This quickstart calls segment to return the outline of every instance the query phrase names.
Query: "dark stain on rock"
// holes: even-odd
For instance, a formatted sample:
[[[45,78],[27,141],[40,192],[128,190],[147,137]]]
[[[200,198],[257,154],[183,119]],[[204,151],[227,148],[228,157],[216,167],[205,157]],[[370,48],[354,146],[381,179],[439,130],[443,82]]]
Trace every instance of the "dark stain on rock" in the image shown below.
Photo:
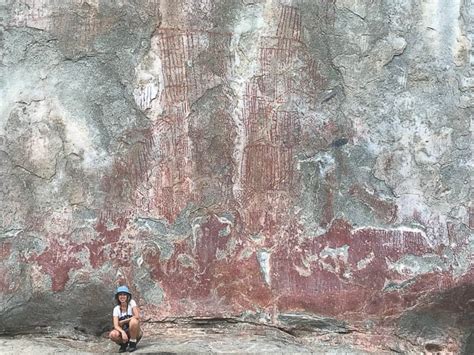
[[[343,146],[347,144],[348,143],[348,139],[346,138],[341,138],[334,140],[331,144],[332,147],[338,148]]]

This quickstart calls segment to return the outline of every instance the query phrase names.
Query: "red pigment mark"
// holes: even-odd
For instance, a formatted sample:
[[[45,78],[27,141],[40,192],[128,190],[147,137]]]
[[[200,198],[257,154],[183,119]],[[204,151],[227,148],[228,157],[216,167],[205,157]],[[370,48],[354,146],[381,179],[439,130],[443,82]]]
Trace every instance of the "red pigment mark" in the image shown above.
[[[360,200],[370,208],[375,214],[375,215],[384,220],[388,223],[394,222],[397,216],[397,206],[395,203],[381,199],[375,194],[368,191],[359,185],[354,185],[350,188],[349,193]]]
[[[194,315],[217,315],[221,312],[230,311],[235,312],[254,308],[265,304],[269,301],[270,294],[261,277],[258,264],[255,255],[247,259],[237,260],[237,255],[243,250],[238,242],[235,250],[230,252],[228,242],[234,238],[233,234],[223,237],[221,232],[229,225],[220,221],[214,216],[210,216],[208,220],[200,226],[200,231],[195,241],[188,239],[175,245],[175,251],[170,259],[162,260],[160,251],[151,249],[144,252],[144,261],[150,266],[152,277],[157,280],[164,289],[167,296],[165,301],[176,313],[185,313],[190,312]],[[200,306],[196,309],[192,309],[195,304]],[[231,254],[226,257],[227,252]]]
[[[281,72],[283,68],[290,66],[293,62],[301,48],[302,44],[300,42],[296,42],[292,39],[287,39],[275,37],[263,37],[262,41],[266,47],[259,48],[259,58],[261,74],[264,75],[273,76],[277,73]]]
[[[317,78],[318,67],[308,54],[307,48],[301,40],[302,27],[300,12],[296,7],[282,6],[275,35],[262,38],[259,50],[259,65],[262,71],[247,82],[242,115],[247,139],[241,163],[242,183],[244,188],[243,201],[246,207],[242,214],[247,231],[252,232],[264,231],[266,235],[276,235],[287,218],[278,219],[272,210],[284,209],[288,211],[294,192],[294,186],[298,179],[294,156],[300,146],[301,136],[300,119],[297,112],[281,110],[282,105],[290,101],[292,96],[298,89],[294,77],[295,71],[302,70],[308,71],[312,77]],[[325,209],[327,224],[332,218],[332,191],[328,186],[327,195],[328,205]],[[268,203],[271,195],[278,192],[283,194],[276,205]],[[270,227],[275,233],[267,233]],[[323,80],[317,82],[322,85]]]
[[[165,99],[170,102],[187,101],[187,94],[189,90],[186,78],[186,72],[185,67],[188,55],[188,50],[193,52],[194,43],[198,43],[198,39],[195,34],[178,31],[171,29],[160,29],[158,35],[158,46],[163,66],[164,90]],[[194,80],[190,85],[199,84]]]
[[[73,269],[80,269],[83,265],[74,255],[83,249],[83,246],[74,244],[61,245],[57,240],[51,240],[49,245],[42,254],[33,256],[27,259],[29,261],[33,261],[37,262],[41,269],[44,272],[51,276],[52,282],[52,290],[56,292],[64,290],[65,285],[69,279],[69,271]]]
[[[12,246],[11,242],[5,242],[7,241],[0,243],[0,260],[7,259],[10,257],[11,251],[11,246]]]
[[[277,36],[283,38],[288,38],[293,39],[298,41],[301,40],[301,28],[302,30],[301,16],[298,8],[288,6],[282,6],[281,9],[279,22],[277,30]]]
[[[322,71],[319,64],[312,58],[308,58],[308,64],[301,69],[301,74],[309,79],[307,83],[308,86],[303,85],[295,87],[295,92],[307,92],[314,95],[320,92],[322,88],[326,87],[329,81],[321,75]]]
[[[243,202],[245,209],[241,210],[241,215],[245,229],[244,235],[256,235],[260,233],[270,236],[275,236],[279,234],[282,226],[288,222],[288,210],[290,206],[291,197],[289,193],[285,191],[268,191],[261,193],[255,193],[252,195],[247,197]]]
[[[329,121],[330,122],[325,121],[318,125],[315,125],[303,131],[301,137],[301,141],[307,144],[309,144],[317,150],[326,150],[331,144],[334,140],[341,136],[340,130],[338,126],[333,122]]]
[[[288,95],[292,90],[292,79],[290,73],[280,69],[291,64],[296,50],[302,47],[300,40],[301,34],[301,18],[298,10],[294,7],[284,6],[281,11],[276,37],[265,37],[262,41],[259,57],[261,75],[253,77],[246,86],[246,92],[244,96],[244,106],[243,117],[247,138],[247,145],[244,149],[244,155],[242,160],[243,184],[248,194],[281,190],[286,191],[291,190],[294,180],[294,149],[299,145],[300,125],[297,112],[282,111],[277,108],[280,104],[288,101]]]
[[[160,136],[161,159],[158,164],[158,173],[154,178],[154,196],[151,202],[150,209],[157,208],[159,213],[172,223],[180,212],[189,202],[193,200],[192,187],[193,162],[191,148],[189,143],[187,122],[185,122],[185,115],[179,116],[167,117],[174,122],[166,127],[161,127]]]
[[[114,211],[117,205],[123,205],[128,206],[129,202],[133,199],[135,190],[140,183],[147,180],[148,175],[146,173],[149,165],[152,158],[151,151],[154,145],[153,137],[150,129],[125,133],[122,139],[123,143],[131,146],[124,157],[117,157],[114,163],[110,174],[103,179],[103,190],[107,192],[106,203],[106,211]]]
[[[81,51],[88,51],[93,50],[92,45],[97,36],[111,29],[120,18],[118,17],[100,17],[95,9],[90,8],[88,12],[83,16],[79,16],[73,12],[58,12],[46,20],[50,30],[58,36],[63,46],[68,50],[74,53]]]
[[[436,253],[427,244],[422,234],[417,232],[366,228],[355,230],[346,222],[337,219],[325,235],[302,241],[298,239],[298,234],[286,236],[287,244],[279,246],[272,255],[272,289],[282,294],[278,305],[283,309],[291,309],[300,308],[322,314],[335,315],[346,312],[365,312],[371,314],[390,314],[401,311],[404,307],[412,305],[421,290],[433,290],[433,284],[422,284],[425,276],[415,279],[413,285],[400,292],[383,292],[386,280],[396,280],[399,276],[395,270],[390,270],[387,261],[395,262],[405,255],[423,255],[427,253]],[[348,245],[346,262],[344,256],[322,257],[321,252],[327,248],[332,250]],[[447,274],[433,273],[433,279],[444,280],[449,284],[451,276]],[[358,263],[365,260],[366,264],[359,267]]]
[[[232,190],[235,173],[234,168],[235,160],[233,156],[234,150],[235,131],[232,122],[232,117],[223,109],[215,109],[211,130],[209,126],[200,124],[196,121],[192,123],[189,137],[192,142],[192,151],[194,166],[193,174],[194,180],[194,186],[193,191],[196,197],[196,205],[206,205],[209,200],[209,195],[212,194],[215,200],[219,200],[221,205],[226,205],[228,201],[234,199]]]
[[[128,224],[134,204],[139,205],[143,203],[139,193],[139,187],[144,183],[148,182],[148,170],[153,160],[152,150],[155,143],[151,128],[125,133],[121,139],[122,143],[130,146],[126,154],[122,157],[117,157],[109,174],[102,179],[102,186],[106,194],[104,205],[97,223],[95,229],[99,234],[98,238],[83,245],[89,250],[90,262],[93,268],[97,268],[114,256],[113,262],[117,265],[127,265],[130,261],[120,253],[109,252],[115,246],[124,249],[124,245],[115,245]]]
[[[244,100],[243,117],[247,136],[248,136],[251,143],[258,142],[260,139],[269,137],[265,134],[265,130],[271,123],[271,117],[273,112],[272,107],[272,102],[267,98],[261,94],[261,90],[263,90],[263,79],[259,77],[246,84],[246,92],[244,96]],[[263,134],[263,138],[259,136]]]
[[[163,101],[172,106],[181,101],[192,102],[203,94],[205,90],[219,83],[220,77],[225,76],[230,66],[231,59],[229,50],[232,36],[230,33],[205,31],[183,30],[168,28],[160,28],[158,32],[158,46],[163,66],[164,86]]]
[[[297,112],[283,111],[271,111],[269,102],[258,94],[258,83],[255,81],[247,85],[247,94],[244,98],[244,122],[246,130],[248,144],[244,150],[244,157],[242,161],[244,175],[243,178],[245,186],[249,189],[257,192],[277,190],[287,190],[292,186],[294,170],[293,147],[298,145],[300,128]]]
[[[118,242],[109,244],[110,250],[109,256],[110,260],[114,260],[115,264],[119,266],[128,266],[131,264],[132,246],[129,242],[119,241]]]
[[[293,179],[293,155],[291,149],[274,147],[269,145],[255,145],[253,146],[247,146],[245,150],[245,168],[244,183],[247,188],[260,192],[274,190],[286,190],[292,185]]]
[[[420,224],[425,227],[430,225],[430,221],[428,217],[424,216],[423,215],[421,212],[415,209],[413,211],[413,219]]]
[[[337,136],[339,131],[338,127],[336,123],[329,121],[331,122],[324,122],[322,126],[318,132],[322,135],[321,136],[325,142],[325,146],[326,145],[333,141],[334,137],[336,137]]]
[[[0,293],[3,295],[10,293],[10,282],[9,271],[7,268],[1,267],[0,268]]]
[[[93,268],[98,268],[111,258],[111,254],[106,251],[110,250],[110,246],[117,244],[122,233],[125,229],[129,221],[129,216],[116,214],[109,212],[105,212],[101,214],[98,222],[95,227],[96,230],[99,234],[98,238],[90,242],[84,244],[87,248],[89,252],[90,263]],[[128,263],[128,257],[126,260],[118,259],[113,259],[113,261],[119,265],[123,263]]]
[[[158,50],[162,59],[164,83],[164,89],[160,99],[166,113],[153,129],[159,138],[161,157],[158,167],[159,174],[155,178],[152,201],[149,206],[149,210],[154,210],[172,223],[180,212],[191,202],[195,199],[192,186],[195,166],[191,144],[187,117],[190,111],[189,105],[203,95],[206,90],[221,83],[227,72],[231,62],[230,47],[232,35],[228,33],[205,31],[183,30],[168,28],[159,28],[157,38]]]
[[[395,160],[394,154],[393,153],[383,157],[384,161],[383,162],[383,172],[386,174],[384,175],[389,175],[394,168]]]

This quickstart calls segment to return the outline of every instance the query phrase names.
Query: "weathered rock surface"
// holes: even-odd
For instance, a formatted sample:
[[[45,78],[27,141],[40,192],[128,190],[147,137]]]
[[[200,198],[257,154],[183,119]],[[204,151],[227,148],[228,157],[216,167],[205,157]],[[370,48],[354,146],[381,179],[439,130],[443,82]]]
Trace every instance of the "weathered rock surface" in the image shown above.
[[[23,333],[58,326],[99,333],[109,327],[113,288],[118,283],[128,283],[148,319],[156,321],[172,318],[215,317],[266,324],[297,332],[320,329],[338,333],[351,329],[368,332],[379,326],[390,327],[396,335],[426,349],[459,351],[472,343],[474,302],[471,122],[473,116],[474,56],[472,51],[474,3],[460,0],[395,1],[323,0],[192,1],[142,0],[0,0],[0,244],[0,333]]]
[[[275,328],[238,323],[217,322],[209,323],[204,328],[201,320],[192,326],[188,324],[145,324],[145,335],[139,345],[137,353],[169,354],[224,353],[251,353],[266,354],[270,353],[289,354],[301,353],[334,354],[364,354],[375,353],[379,354],[412,353],[421,353],[423,349],[404,342],[393,336],[377,334],[372,334],[370,338],[363,334],[351,334],[343,335],[326,332],[316,333],[310,333],[296,337]],[[71,333],[62,332],[61,334],[38,335],[7,337],[0,337],[0,344],[2,348],[2,354],[27,354],[36,353],[51,354],[60,352],[73,353],[95,353],[116,352],[119,348],[104,336],[100,338]]]

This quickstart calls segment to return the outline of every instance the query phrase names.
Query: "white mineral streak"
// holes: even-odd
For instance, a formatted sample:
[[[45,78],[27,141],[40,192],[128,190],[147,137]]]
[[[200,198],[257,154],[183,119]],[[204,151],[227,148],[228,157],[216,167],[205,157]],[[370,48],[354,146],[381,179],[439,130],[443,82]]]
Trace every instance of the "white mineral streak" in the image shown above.
[[[65,135],[64,148],[65,155],[73,153],[81,157],[84,169],[94,171],[101,167],[109,165],[111,161],[109,156],[99,143],[94,128],[89,125],[84,117],[76,117],[70,113],[50,91],[37,76],[23,70],[19,70],[10,74],[5,86],[0,87],[0,136],[4,135],[5,126],[12,110],[16,106],[20,104],[25,105],[27,109],[25,114],[29,123],[38,123],[30,138],[31,153],[29,157],[32,161],[37,162],[48,160],[52,162],[52,158],[60,147],[59,136],[54,132],[46,133],[50,124],[59,123],[64,126]],[[53,135],[57,141],[54,146],[50,144]]]
[[[300,170],[301,168],[301,164],[304,163],[313,162],[317,163],[318,170],[320,177],[325,177],[328,173],[334,169],[335,165],[335,160],[333,156],[332,156],[330,152],[321,152],[313,156],[305,159],[299,159],[297,162],[297,169]]]
[[[375,259],[375,256],[372,250],[371,253],[366,257],[365,258],[358,261],[357,266],[357,270],[361,270],[365,268]]]
[[[36,292],[46,292],[50,290],[52,286],[52,281],[49,275],[44,273],[40,267],[36,265],[32,265],[29,269],[30,276],[31,280],[31,295],[32,295]],[[9,287],[13,288],[14,284]]]
[[[156,97],[158,93],[158,89],[157,85],[152,82],[147,82],[142,84],[134,90],[134,97],[135,101],[142,111],[151,108],[151,103]]]
[[[0,135],[5,134],[5,126],[8,120],[11,111],[17,103],[44,100],[44,94],[40,96],[42,97],[34,96],[29,87],[35,86],[36,82],[31,76],[29,77],[20,71],[12,71],[7,78],[2,77],[2,84],[0,87]]]
[[[353,236],[359,231],[365,231],[372,230],[380,232],[393,233],[398,237],[398,241],[394,241],[398,245],[403,246],[405,242],[405,238],[407,238],[407,234],[419,234],[425,241],[427,245],[431,248],[435,247],[434,246],[433,240],[429,238],[427,234],[424,230],[417,228],[412,228],[404,226],[393,228],[378,228],[371,226],[360,226],[351,230],[351,236]]]
[[[29,142],[28,142],[30,153],[29,157],[31,161],[40,163],[45,160],[49,160],[50,147],[51,143],[50,144],[49,130],[46,125],[46,127],[37,126],[36,129],[33,129],[29,138]]]
[[[347,264],[348,258],[349,245],[345,245],[338,248],[333,248],[325,247],[319,254],[320,259],[318,261],[321,267],[326,270],[335,273],[340,273],[341,263]],[[332,259],[334,263],[328,263],[324,261],[329,258]]]
[[[340,260],[342,259],[346,263],[348,259],[348,255],[349,245],[344,245],[344,246],[337,248],[332,248],[326,247],[319,253],[320,257],[324,259],[324,258],[331,257]]]
[[[265,282],[267,285],[271,285],[270,267],[270,259],[271,255],[268,250],[262,249],[257,252],[257,259],[259,263],[261,272]]]
[[[159,55],[158,44],[158,37],[157,35],[152,38],[150,51],[148,53],[135,71],[135,81],[134,98],[137,105],[150,119],[155,120],[163,113],[162,101],[161,98],[164,91],[164,70],[161,59]]]
[[[97,168],[105,167],[111,164],[111,159],[108,153],[103,149],[101,149],[100,144],[96,141],[97,137],[92,126],[88,125],[85,118],[75,116],[66,109],[58,100],[54,100],[52,104],[50,115],[54,120],[59,121],[64,125],[65,135],[66,138],[64,144],[65,154],[74,154],[82,158],[82,165],[85,170],[92,171],[97,171]]]
[[[423,179],[424,175],[417,173],[422,165],[432,166],[442,161],[444,154],[452,150],[451,128],[443,128],[436,132],[432,132],[425,123],[416,123],[408,127],[399,126],[400,148],[390,152],[386,152],[378,156],[375,167],[374,176],[384,181],[393,188],[398,209],[397,220],[399,224],[411,220],[416,215],[418,220],[429,228],[425,236],[431,246],[435,243],[448,243],[448,236],[446,224],[447,220],[446,216],[450,208],[449,204],[439,205],[436,211],[432,210],[430,202],[426,192],[427,186]],[[444,192],[440,191],[437,198],[441,197]]]
[[[398,149],[383,152],[378,155],[375,165],[373,174],[377,178],[384,181],[388,185],[393,187],[393,193],[397,196],[398,215],[397,213],[398,222],[401,223],[405,220],[410,220],[416,213],[425,216],[431,212],[427,206],[419,174],[413,173],[417,170],[416,163],[413,159],[413,155],[406,151],[401,143]],[[414,136],[412,132],[408,128],[406,131],[408,137],[402,139],[406,140],[405,145],[410,141],[413,142]],[[410,148],[411,142],[408,146]]]
[[[238,199],[243,191],[242,182],[242,165],[244,150],[247,139],[243,120],[244,104],[244,97],[247,84],[253,76],[258,73],[258,51],[260,38],[266,30],[265,9],[260,5],[255,4],[247,7],[244,11],[240,12],[240,17],[232,31],[232,36],[230,50],[234,55],[233,76],[229,83],[235,95],[235,100],[237,104],[232,115],[236,130],[236,137],[234,143],[234,148],[233,157],[236,164],[236,170],[233,187],[234,196]],[[268,1],[266,6],[268,7]]]
[[[452,148],[452,141],[451,136],[453,129],[446,127],[441,128],[438,132],[433,132],[430,128],[423,124],[415,127],[415,130],[412,130],[418,142],[415,146],[414,158],[417,164],[433,164],[439,161],[443,154],[451,150]],[[406,135],[403,135],[401,140],[406,139]],[[409,144],[408,140],[405,144]]]
[[[242,260],[247,260],[255,254],[254,249],[253,247],[245,247],[239,254],[237,258],[237,260],[241,261]]]
[[[446,60],[451,60],[457,53],[461,44],[460,38],[462,34],[460,28],[460,18],[461,0],[428,0],[422,2],[422,13],[423,19],[422,26],[424,26],[425,40],[427,45],[431,47],[435,55],[440,55],[440,60],[445,54],[451,56]]]
[[[233,224],[230,220],[223,216],[217,216],[218,221],[222,224],[226,225],[226,227],[222,230],[219,233],[220,236],[226,236],[230,235]]]
[[[425,233],[424,230],[418,228],[414,228],[403,226],[402,226],[395,228],[389,228],[385,229],[381,228],[376,228],[372,226],[360,226],[351,230],[351,235],[353,235],[358,232],[361,231],[373,230],[390,232],[395,231],[401,232],[404,233],[418,233],[422,235],[426,234]]]
[[[66,207],[50,212],[50,222],[45,226],[45,230],[49,233],[59,235],[64,231],[65,226],[69,226],[73,223],[74,219],[73,211],[69,207]]]
[[[301,267],[297,265],[293,265],[292,267],[297,271],[300,276],[307,277],[311,276],[312,272],[311,268],[309,267]]]
[[[386,260],[389,270],[393,270],[401,275],[414,276],[434,272],[438,272],[445,271],[449,266],[444,263],[438,255],[432,254],[427,254],[422,256],[406,255],[394,262],[391,262],[387,257]]]
[[[233,223],[227,218],[223,216],[217,216],[218,221],[223,224],[226,224],[232,226]]]
[[[193,237],[192,239],[193,243],[192,248],[194,252],[196,249],[198,239],[199,239],[203,236],[203,232],[201,226],[205,221],[205,218],[201,217],[198,217],[193,220],[192,225],[192,231]]]

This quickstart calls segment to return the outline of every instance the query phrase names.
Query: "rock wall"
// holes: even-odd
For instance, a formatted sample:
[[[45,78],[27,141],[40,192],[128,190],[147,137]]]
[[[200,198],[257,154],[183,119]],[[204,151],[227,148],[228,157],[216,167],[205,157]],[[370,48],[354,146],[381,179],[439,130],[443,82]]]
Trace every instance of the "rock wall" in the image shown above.
[[[349,325],[370,329],[378,324],[391,324],[402,337],[437,338],[437,346],[468,337],[473,326],[474,290],[471,185],[472,168],[470,123],[473,116],[473,5],[470,0],[384,1],[340,0],[195,1],[191,0],[1,0],[0,5],[0,261],[0,332],[24,332],[59,325],[94,331],[102,330],[109,322],[112,295],[116,284],[129,284],[149,320],[186,317],[235,318],[288,328],[327,327],[336,331]]]

